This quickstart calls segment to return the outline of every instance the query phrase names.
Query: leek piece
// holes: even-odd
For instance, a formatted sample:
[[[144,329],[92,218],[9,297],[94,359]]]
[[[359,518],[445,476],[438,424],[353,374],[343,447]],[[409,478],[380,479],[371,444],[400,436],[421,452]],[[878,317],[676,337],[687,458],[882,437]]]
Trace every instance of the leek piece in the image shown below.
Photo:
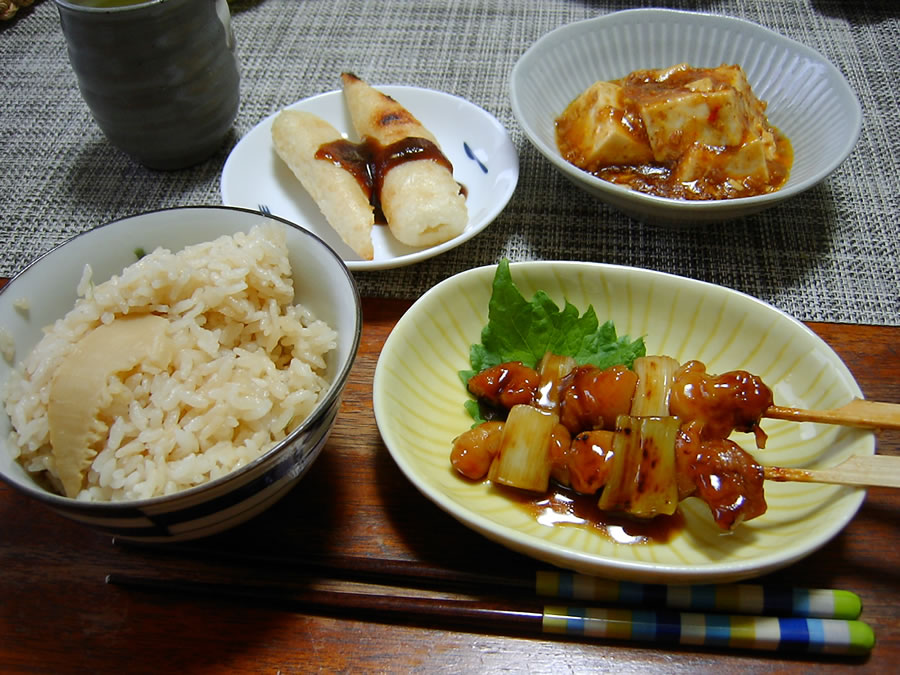
[[[547,351],[538,365],[538,372],[540,380],[537,398],[537,406],[549,410],[556,410],[559,406],[559,395],[560,383],[576,366],[576,360],[569,356],[560,356]]]
[[[622,415],[618,418],[611,469],[608,480],[597,504],[601,510],[620,511],[639,518],[650,518],[660,515],[672,515],[678,506],[678,493],[675,462],[675,441],[681,421],[675,417],[639,417]]]
[[[680,364],[668,355],[639,357],[634,360],[633,369],[638,377],[630,412],[632,416],[649,416],[662,417],[669,416],[669,397],[675,374]]]
[[[552,464],[550,456],[550,438],[559,418],[553,413],[530,405],[520,404],[512,407],[503,428],[499,452],[491,466],[488,477],[493,482],[529,491],[544,492],[548,489]]]
[[[640,449],[638,426],[639,418],[621,415],[617,418],[616,431],[613,444],[613,454],[607,481],[599,498],[598,507],[603,511],[629,511],[630,505],[631,485],[634,481],[637,471],[635,460],[639,455]]]

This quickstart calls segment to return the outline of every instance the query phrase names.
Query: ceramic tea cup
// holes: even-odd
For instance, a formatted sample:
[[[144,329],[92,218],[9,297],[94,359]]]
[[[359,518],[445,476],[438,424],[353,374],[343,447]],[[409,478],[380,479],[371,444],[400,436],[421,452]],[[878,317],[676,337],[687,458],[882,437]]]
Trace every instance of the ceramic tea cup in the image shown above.
[[[200,162],[214,153],[221,145],[236,116],[239,100],[239,74],[227,0],[55,0],[71,63],[83,97],[97,123],[110,142],[144,165],[156,169],[180,169]]]

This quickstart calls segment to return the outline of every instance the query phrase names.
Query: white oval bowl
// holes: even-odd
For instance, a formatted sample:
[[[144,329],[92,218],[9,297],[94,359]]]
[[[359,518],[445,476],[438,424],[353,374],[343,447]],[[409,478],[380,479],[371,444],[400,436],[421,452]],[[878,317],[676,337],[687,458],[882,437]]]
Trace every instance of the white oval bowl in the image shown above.
[[[297,300],[338,332],[338,345],[327,357],[327,375],[330,385],[308,418],[282,441],[255,460],[218,479],[178,493],[143,500],[111,502],[85,502],[51,493],[39,485],[11,456],[9,444],[10,420],[7,414],[0,415],[0,477],[17,490],[41,502],[63,516],[122,539],[156,542],[187,540],[211,535],[239,524],[262,512],[288,492],[305,474],[324,447],[340,406],[341,396],[358,349],[362,324],[361,307],[354,279],[339,258],[325,243],[297,225],[253,211],[219,206],[164,209],[124,218],[77,235],[35,261],[0,289],[0,325],[12,335],[18,362],[41,340],[43,327],[64,316],[75,305],[76,289],[86,264],[91,264],[94,283],[105,281],[135,261],[135,249],[150,251],[161,246],[173,251],[274,221],[285,226]],[[0,383],[6,384],[12,366],[4,359],[0,361]],[[30,307],[26,313],[16,306],[22,298]]]
[[[379,431],[398,466],[423,494],[455,518],[490,539],[545,562],[587,574],[652,583],[704,583],[733,581],[759,575],[793,563],[829,541],[855,514],[865,496],[865,490],[824,484],[766,483],[767,513],[725,535],[714,523],[705,504],[692,497],[680,503],[686,526],[669,543],[620,544],[586,527],[540,524],[531,512],[484,484],[461,479],[450,466],[449,455],[453,438],[473,424],[462,406],[468,396],[457,373],[469,368],[469,345],[478,342],[486,321],[495,267],[481,267],[458,274],[434,286],[406,312],[388,337],[375,369],[373,404]],[[712,373],[743,368],[762,376],[781,405],[816,409],[836,407],[862,395],[850,372],[831,348],[801,323],[761,301],[723,287],[648,270],[593,263],[559,262],[511,263],[512,278],[526,298],[543,289],[561,308],[566,299],[583,312],[592,303],[601,322],[612,318],[620,335],[644,336],[648,354],[669,354],[682,362],[695,358],[705,362]],[[874,434],[842,427],[763,420],[770,438],[765,451],[756,451],[749,434],[738,434],[733,439],[767,465],[808,467],[834,465],[853,454],[874,454]]]
[[[830,175],[851,153],[861,132],[862,114],[858,99],[841,73],[817,51],[754,23],[733,17],[660,9],[639,9],[622,11],[562,26],[541,37],[519,58],[512,71],[509,88],[513,113],[527,138],[543,156],[577,186],[630,217],[654,224],[695,224],[730,220],[756,213],[809,189]],[[724,63],[742,65],[755,94],[766,103],[768,120],[785,134],[793,145],[794,161],[788,181],[780,190],[759,196],[725,200],[686,201],[648,195],[597,178],[564,160],[556,146],[554,121],[569,103],[595,81],[617,79],[635,70],[666,67],[685,62],[697,67],[714,67]]]
[[[465,187],[469,220],[463,232],[449,241],[429,247],[413,247],[396,240],[386,226],[375,226],[372,233],[374,260],[362,260],[329,225],[318,207],[274,149],[271,137],[271,128],[277,113],[266,118],[245,135],[232,151],[225,163],[221,180],[221,191],[224,204],[257,209],[263,204],[273,213],[298,224],[319,236],[333,248],[352,271],[371,271],[399,267],[420,262],[461,245],[487,228],[507,204],[517,185],[519,173],[518,155],[506,130],[493,115],[463,98],[443,92],[410,86],[378,85],[377,89],[401,103],[434,134],[452,165],[455,179]],[[315,114],[327,121],[347,138],[358,139],[341,91],[332,91],[301,100],[286,107]]]

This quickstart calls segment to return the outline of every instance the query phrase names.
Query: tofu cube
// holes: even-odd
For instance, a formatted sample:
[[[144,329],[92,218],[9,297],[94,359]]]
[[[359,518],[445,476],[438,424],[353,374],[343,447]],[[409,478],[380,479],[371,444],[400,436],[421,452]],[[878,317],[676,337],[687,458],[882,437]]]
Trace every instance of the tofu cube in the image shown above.
[[[656,162],[674,161],[696,143],[714,147],[734,147],[761,137],[767,128],[764,106],[756,99],[741,69],[735,66],[720,66],[712,71],[713,76],[704,77],[684,85],[676,91],[668,91],[657,97],[649,97],[639,102],[638,106]]]
[[[658,162],[674,161],[696,143],[711,146],[726,146],[739,145],[744,137],[745,130],[744,115],[735,90],[727,89],[708,92],[693,92],[689,91],[673,93],[654,101],[639,104],[640,115],[645,126],[654,158]]]
[[[653,154],[639,123],[633,125],[626,111],[622,87],[615,83],[602,81],[594,84],[573,100],[556,120],[558,146],[564,158],[586,171],[594,171],[606,166],[647,162],[653,160]]]

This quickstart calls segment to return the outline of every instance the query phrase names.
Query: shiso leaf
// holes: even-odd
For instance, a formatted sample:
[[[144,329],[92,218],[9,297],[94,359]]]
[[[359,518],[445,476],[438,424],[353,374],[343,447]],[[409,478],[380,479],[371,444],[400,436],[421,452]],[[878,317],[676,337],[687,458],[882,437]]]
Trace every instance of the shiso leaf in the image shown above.
[[[537,291],[530,301],[525,298],[513,282],[508,259],[503,258],[498,264],[493,282],[487,323],[482,330],[481,342],[470,346],[470,369],[458,372],[464,384],[475,374],[485,369],[505,362],[518,361],[533,369],[547,351],[562,356],[572,356],[578,365],[590,364],[603,369],[618,364],[631,368],[635,358],[646,355],[643,338],[618,337],[612,320],[600,324],[592,305],[581,315],[576,307],[566,300],[561,310],[544,291]],[[480,422],[481,416],[477,402],[471,399],[464,404],[471,416]]]

